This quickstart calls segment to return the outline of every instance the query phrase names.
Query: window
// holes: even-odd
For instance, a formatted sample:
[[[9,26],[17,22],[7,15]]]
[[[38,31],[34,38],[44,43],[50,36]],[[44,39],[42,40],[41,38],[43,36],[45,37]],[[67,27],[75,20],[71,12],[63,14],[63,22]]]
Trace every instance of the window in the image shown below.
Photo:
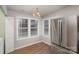
[[[44,20],[44,34],[47,35],[48,35],[48,28],[49,28],[48,24],[48,20]]]
[[[19,23],[19,27],[18,32],[19,30],[18,34],[19,32],[19,37],[27,37],[28,35],[28,19],[21,19],[21,21]]]
[[[18,28],[17,31],[17,38],[22,38],[34,36],[38,35],[38,20],[28,19],[18,19],[17,28]]]
[[[37,31],[38,27],[37,29],[38,25],[38,21],[36,20],[31,20],[31,36],[36,35],[37,35]]]

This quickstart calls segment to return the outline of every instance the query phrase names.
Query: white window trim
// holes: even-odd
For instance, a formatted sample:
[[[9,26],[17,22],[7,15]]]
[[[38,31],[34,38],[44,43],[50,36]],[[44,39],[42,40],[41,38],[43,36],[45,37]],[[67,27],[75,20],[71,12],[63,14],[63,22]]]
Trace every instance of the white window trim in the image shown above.
[[[43,22],[43,36],[46,37],[50,37],[50,20],[48,19],[44,19]],[[48,33],[49,34],[45,35],[44,30],[44,21],[47,20],[48,20]]]
[[[22,17],[15,17],[16,21],[16,40],[20,40],[27,39],[35,37],[39,37],[39,19],[32,18]],[[18,25],[19,22],[17,21],[21,21],[19,20],[23,18],[24,19],[28,19],[28,23],[29,25],[30,24],[29,26],[28,24],[28,35],[27,37],[19,38],[18,35],[18,27],[19,23]],[[31,25],[31,20],[38,20],[37,33],[37,35],[31,36]]]

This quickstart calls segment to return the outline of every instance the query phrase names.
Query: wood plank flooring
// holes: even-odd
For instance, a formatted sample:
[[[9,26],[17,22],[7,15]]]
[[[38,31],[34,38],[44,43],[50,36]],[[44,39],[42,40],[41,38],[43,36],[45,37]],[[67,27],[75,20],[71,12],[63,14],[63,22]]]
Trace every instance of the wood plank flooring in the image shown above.
[[[10,53],[11,54],[49,54],[50,52],[50,46],[42,42],[40,43],[38,43],[31,46],[26,47],[19,49],[16,50]]]
[[[19,49],[16,50],[8,54],[69,54],[65,52],[64,52],[61,50],[60,50],[53,46],[51,47],[48,45],[42,42],[40,43],[39,43],[26,47]]]

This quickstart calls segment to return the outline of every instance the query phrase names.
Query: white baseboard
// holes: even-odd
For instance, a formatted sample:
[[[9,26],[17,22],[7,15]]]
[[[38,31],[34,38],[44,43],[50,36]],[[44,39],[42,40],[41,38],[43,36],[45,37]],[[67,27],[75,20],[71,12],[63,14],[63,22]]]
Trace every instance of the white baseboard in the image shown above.
[[[39,42],[34,42],[23,46],[15,48],[15,50],[18,49],[30,46],[41,42],[43,41],[37,41]]]
[[[43,42],[47,44],[47,45],[51,45],[51,43],[50,38],[46,37],[43,37],[42,43]]]
[[[51,43],[45,41],[41,41],[48,45],[51,45]]]
[[[36,42],[31,43],[18,47],[15,48],[15,50],[18,49],[30,46],[38,43],[43,42],[48,45],[50,45],[52,44],[44,39],[48,39],[47,38],[43,38],[43,39]]]

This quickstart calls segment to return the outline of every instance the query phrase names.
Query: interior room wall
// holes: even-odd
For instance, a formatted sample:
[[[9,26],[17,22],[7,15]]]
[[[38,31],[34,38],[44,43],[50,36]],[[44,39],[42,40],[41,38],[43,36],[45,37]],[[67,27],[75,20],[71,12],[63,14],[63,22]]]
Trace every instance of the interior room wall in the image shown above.
[[[39,28],[39,36],[35,37],[37,36],[28,38],[21,40],[16,40],[16,38],[14,39],[14,43],[15,45],[14,44],[15,49],[21,48],[24,47],[35,44],[41,42],[41,37],[40,39],[41,33],[40,34],[41,28]],[[17,20],[17,18],[22,18],[23,17],[30,18],[34,18],[34,17],[25,13],[17,12],[18,11],[13,11],[9,10],[8,13],[8,17],[14,17],[14,20]],[[39,25],[41,23],[39,19]],[[41,27],[41,25],[38,26]],[[37,19],[37,18],[36,17],[36,19]],[[13,20],[13,19],[12,18],[12,20]],[[15,35],[15,37],[16,37],[16,36]]]
[[[73,15],[75,16],[70,16],[65,18],[67,21],[67,46],[74,51],[78,52],[77,51],[77,16]]]
[[[71,5],[73,6],[68,6],[62,9],[60,9],[52,13],[47,16],[43,17],[45,18],[49,18],[48,19],[60,17],[67,16],[75,15],[79,15],[79,6],[77,5]]]
[[[44,17],[44,19],[49,19],[50,20],[56,18],[62,17],[66,17],[74,15],[79,15],[79,6],[75,5],[76,6],[69,6],[59,10],[49,15]],[[48,44],[52,44],[49,42],[48,41],[49,41],[51,40],[47,38],[47,41],[46,38],[44,35],[45,40],[44,38],[44,42],[47,42]],[[47,36],[50,37],[50,34]],[[49,30],[49,32],[50,32],[50,31]]]
[[[14,26],[15,22],[14,24],[14,18],[12,17],[6,17],[5,20],[5,53],[8,53],[14,51],[14,43],[15,45],[14,40]]]
[[[5,17],[3,12],[2,12],[0,8],[0,37],[4,37],[4,21]]]
[[[38,20],[38,27],[39,29],[38,29],[38,35],[35,35],[35,36],[30,36],[30,32],[28,32],[29,34],[28,37],[25,38],[25,37],[24,38],[18,38],[16,37],[15,43],[17,44],[15,46],[16,49],[21,48],[21,47],[26,47],[26,46],[32,45],[41,42],[40,38],[39,37],[40,36],[40,28],[39,27],[41,26],[39,24],[41,23],[39,22],[40,20]],[[15,19],[17,23],[17,20],[18,20],[23,17],[20,17],[19,19],[17,17]],[[27,18],[28,20],[33,19],[28,17],[24,17]],[[30,29],[30,27],[28,27]],[[29,24],[30,24],[30,21]],[[17,27],[16,27],[17,30]],[[16,36],[17,36],[17,35]]]
[[[3,45],[4,41],[4,18],[5,20],[4,12],[3,14],[1,7],[0,10],[0,53],[4,53],[4,43]]]

